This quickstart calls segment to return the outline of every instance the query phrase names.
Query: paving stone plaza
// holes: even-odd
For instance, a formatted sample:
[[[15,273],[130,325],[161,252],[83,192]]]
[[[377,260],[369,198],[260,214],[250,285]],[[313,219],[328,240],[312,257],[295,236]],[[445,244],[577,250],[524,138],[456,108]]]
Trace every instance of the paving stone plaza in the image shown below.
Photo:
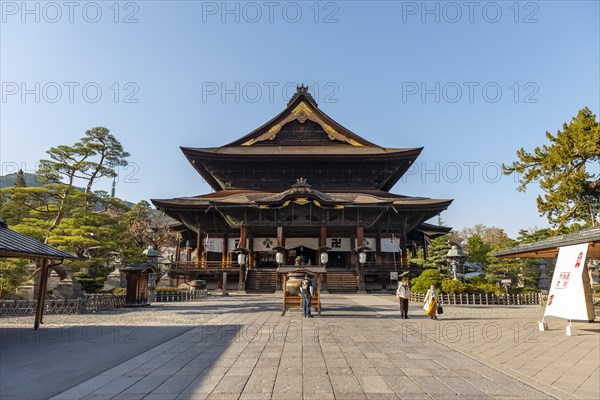
[[[394,297],[389,295],[323,295],[323,316],[304,320],[296,309],[281,317],[280,299],[275,295],[233,295],[228,297],[211,296],[205,301],[165,304],[139,309],[118,310],[90,315],[48,315],[40,336],[33,336],[24,318],[2,318],[2,399],[48,398],[59,399],[456,399],[567,399],[600,397],[600,331],[598,322],[576,324],[577,336],[566,337],[564,320],[549,319],[550,331],[538,332],[536,323],[543,311],[537,306],[488,307],[472,306],[448,306],[438,322],[427,319],[418,304],[411,304],[408,320],[401,320]]]

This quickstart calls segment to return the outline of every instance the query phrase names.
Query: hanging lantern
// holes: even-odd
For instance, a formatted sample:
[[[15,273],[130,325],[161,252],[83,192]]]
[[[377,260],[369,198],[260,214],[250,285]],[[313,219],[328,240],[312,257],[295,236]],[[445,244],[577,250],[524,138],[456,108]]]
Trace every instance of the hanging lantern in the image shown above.
[[[367,259],[367,255],[365,251],[359,253],[359,263],[361,264],[365,264]]]
[[[326,265],[328,262],[328,253],[324,251],[323,251],[320,256],[321,263],[322,265]]]
[[[237,258],[239,266],[244,266],[246,263],[246,255],[242,253],[239,253]]]
[[[281,252],[277,252],[276,255],[276,262],[278,265],[282,265],[284,262],[284,254]]]

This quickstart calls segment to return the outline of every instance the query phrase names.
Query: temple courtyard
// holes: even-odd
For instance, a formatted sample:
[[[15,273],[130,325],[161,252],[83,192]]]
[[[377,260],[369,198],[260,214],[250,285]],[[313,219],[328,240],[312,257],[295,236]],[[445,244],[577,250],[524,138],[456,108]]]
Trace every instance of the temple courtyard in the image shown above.
[[[115,310],[84,315],[47,315],[40,331],[31,330],[32,317],[1,317],[0,398],[5,399],[402,399],[600,399],[600,323],[574,323],[576,336],[565,336],[565,320],[554,318],[547,319],[550,331],[537,331],[543,308],[536,306],[447,306],[437,322],[424,315],[419,304],[411,303],[408,321],[400,319],[397,304],[392,295],[322,295],[323,314],[310,319],[303,319],[298,309],[281,316],[281,299],[276,295],[247,295],[234,293],[227,297],[210,296],[205,300],[181,303],[163,303],[144,308]]]

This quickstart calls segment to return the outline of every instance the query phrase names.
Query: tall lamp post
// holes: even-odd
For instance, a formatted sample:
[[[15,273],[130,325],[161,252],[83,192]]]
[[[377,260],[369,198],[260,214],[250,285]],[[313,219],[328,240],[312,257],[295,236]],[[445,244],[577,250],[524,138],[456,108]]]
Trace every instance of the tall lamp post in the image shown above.
[[[464,256],[461,250],[455,245],[453,245],[446,255],[446,257],[450,262],[452,270],[453,276],[453,280],[457,280],[457,269],[459,262],[460,259]]]
[[[365,279],[364,274],[364,266],[367,261],[367,255],[366,251],[372,250],[370,247],[363,245],[356,248],[358,255],[358,259],[360,267],[359,276],[359,293],[366,291]]]
[[[161,274],[158,262],[159,253],[158,253],[151,244],[141,253],[147,258],[147,262],[155,266],[156,273],[148,273],[148,293],[149,301],[151,302],[155,301],[156,293],[156,284],[158,279],[155,280],[155,274],[160,278]]]
[[[248,250],[243,247],[239,247],[233,250],[236,252],[238,252],[237,261],[240,267],[239,275],[238,288],[239,291],[245,291],[245,276],[246,270],[247,256]],[[223,271],[222,289],[223,295],[227,295],[227,290],[226,286],[227,282],[227,273]]]
[[[276,252],[275,256],[275,260],[279,270],[284,264],[285,262],[285,254],[286,248],[282,246],[276,246],[272,249]],[[280,279],[280,274],[281,273],[277,272],[276,292],[279,292],[283,290],[283,286],[282,279]]]

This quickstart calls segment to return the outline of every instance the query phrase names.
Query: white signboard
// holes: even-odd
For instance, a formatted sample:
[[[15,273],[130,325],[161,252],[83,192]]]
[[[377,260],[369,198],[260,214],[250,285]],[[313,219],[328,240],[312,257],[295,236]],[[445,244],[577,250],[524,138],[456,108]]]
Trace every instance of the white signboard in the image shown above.
[[[205,246],[207,252],[213,252],[220,253],[222,252],[222,248],[223,240],[222,238],[210,238],[204,242]]]
[[[395,253],[400,252],[399,248],[400,248],[399,238],[394,238],[390,237],[388,238],[381,238],[380,242],[381,246],[381,252],[392,253],[397,252]]]
[[[316,250],[319,248],[319,242],[318,238],[285,238],[285,245],[286,249],[293,249],[301,246]]]
[[[264,238],[254,238],[254,244],[253,251],[268,252],[272,252],[274,247],[277,245],[277,239],[275,238],[266,238],[262,237]]]
[[[545,311],[544,316],[554,316],[574,320],[588,320],[589,317],[584,287],[583,273],[585,269],[585,265],[588,243],[563,247],[559,247],[559,252]]]

